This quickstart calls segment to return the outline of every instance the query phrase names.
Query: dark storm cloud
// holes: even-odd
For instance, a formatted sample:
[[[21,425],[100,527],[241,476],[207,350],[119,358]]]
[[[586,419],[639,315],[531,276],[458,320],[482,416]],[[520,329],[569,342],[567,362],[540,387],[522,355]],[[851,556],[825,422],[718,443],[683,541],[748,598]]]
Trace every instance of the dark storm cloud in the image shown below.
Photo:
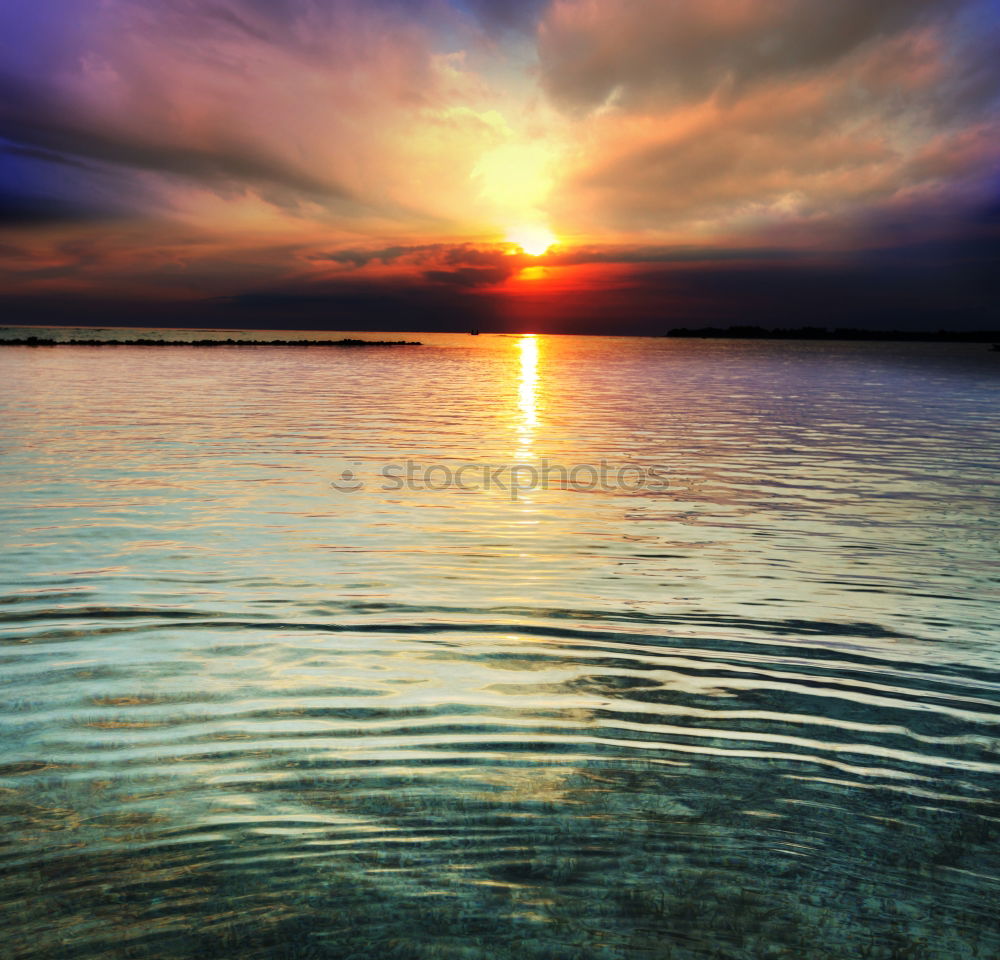
[[[237,326],[254,323],[275,328],[313,327],[318,328],[406,330],[437,329],[463,330],[475,326],[495,326],[503,324],[503,306],[500,300],[447,284],[439,285],[403,280],[390,284],[376,281],[358,280],[333,286],[319,284],[307,291],[286,290],[251,292],[209,303],[194,306],[194,311],[204,317],[211,316],[212,323]]]
[[[84,169],[89,169],[87,164],[75,158],[51,151],[29,147],[12,145],[0,147],[0,151],[9,155],[34,160],[42,161],[49,164],[55,164],[76,167]]]
[[[275,184],[311,195],[345,197],[347,192],[329,181],[317,179],[283,164],[251,143],[219,142],[210,147],[190,146],[144,136],[126,129],[103,129],[98,125],[81,123],[78,114],[57,99],[47,96],[11,78],[0,76],[0,138],[10,141],[22,156],[32,156],[50,162],[55,158],[64,163],[78,163],[80,158],[126,167],[170,173],[198,179]]]
[[[536,295],[542,309],[528,321],[519,319],[501,288],[479,283],[463,284],[461,266],[441,281],[428,284],[422,275],[390,281],[360,277],[336,283],[321,280],[305,289],[262,292],[227,299],[233,326],[252,317],[293,327],[300,323],[375,329],[467,329],[475,325],[485,330],[533,329],[539,332],[659,334],[680,326],[730,325],[850,327],[891,330],[986,329],[997,326],[994,306],[1000,297],[1000,279],[993,267],[1000,252],[1000,242],[987,231],[979,239],[959,238],[850,255],[783,255],[781,251],[732,251],[730,256],[708,260],[705,253],[635,248],[629,261],[596,251],[566,258],[616,270],[611,283],[596,277],[579,289],[550,294],[542,283]],[[559,267],[558,256],[541,258]]]
[[[316,261],[328,261],[362,269],[371,264],[402,265],[416,269],[424,279],[432,283],[468,288],[499,284],[511,277],[531,261],[522,254],[512,253],[508,246],[494,245],[487,248],[466,244],[428,244],[409,246],[392,246],[367,250],[351,249],[311,255],[309,259]]]
[[[393,263],[403,259],[411,259],[431,256],[447,248],[444,244],[426,244],[409,246],[399,245],[370,249],[351,249],[313,254],[309,258],[316,261],[328,261],[361,267],[374,262]]]
[[[680,326],[813,326],[924,330],[995,328],[995,305],[1000,297],[1000,278],[994,268],[1000,251],[996,207],[981,210],[973,224],[937,241],[903,244],[857,253],[822,254],[774,248],[712,252],[695,248],[634,247],[626,251],[592,248],[522,260],[554,272],[584,270],[582,280],[551,289],[542,281],[512,299],[503,284],[480,282],[499,252],[439,246],[393,261],[406,271],[386,275],[378,258],[342,274],[286,279],[277,271],[270,283],[226,296],[184,302],[180,312],[171,304],[145,300],[110,302],[95,298],[8,297],[4,304],[11,322],[85,322],[90,314],[105,324],[134,322],[137,314],[151,324],[227,327],[417,330],[428,329],[655,334]],[[114,264],[115,251],[63,245],[38,269],[38,276],[65,277],[73,264]],[[10,247],[9,257],[28,262],[29,252]],[[530,300],[535,311],[527,315],[520,308]]]
[[[630,247],[616,246],[612,247],[576,247],[563,250],[557,249],[545,255],[542,262],[553,265],[564,266],[591,264],[671,264],[744,261],[749,263],[783,261],[794,262],[804,255],[793,248],[776,247],[716,248],[709,249],[695,246],[646,246]]]
[[[93,208],[81,203],[51,197],[39,196],[9,191],[0,186],[0,228],[91,221],[97,221],[111,215],[106,211]]]
[[[508,276],[524,267],[539,264],[558,266],[619,263],[681,263],[742,260],[752,262],[796,259],[801,255],[791,247],[706,248],[695,246],[576,246],[565,248],[557,247],[541,257],[529,257],[522,254],[511,254],[509,245],[493,245],[481,248],[470,244],[427,244],[408,246],[401,245],[368,249],[350,249],[310,254],[306,258],[318,262],[329,261],[359,268],[372,264],[404,263],[419,266],[493,268],[504,266],[504,275]]]
[[[107,220],[126,215],[135,196],[131,184],[119,178],[110,178],[106,169],[64,154],[43,149],[0,142],[0,225],[10,228],[36,225],[67,224]]]
[[[498,284],[509,278],[513,271],[506,269],[500,264],[489,267],[458,267],[447,270],[428,270],[422,274],[427,281],[459,287],[468,288]]]

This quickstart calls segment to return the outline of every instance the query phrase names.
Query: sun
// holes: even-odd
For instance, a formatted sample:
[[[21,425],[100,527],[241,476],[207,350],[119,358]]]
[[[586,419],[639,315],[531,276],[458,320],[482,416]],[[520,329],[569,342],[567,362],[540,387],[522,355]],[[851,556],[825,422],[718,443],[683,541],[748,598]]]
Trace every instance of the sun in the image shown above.
[[[508,230],[506,234],[507,242],[518,245],[525,254],[533,256],[540,256],[544,254],[557,242],[557,237],[544,226],[521,226]]]

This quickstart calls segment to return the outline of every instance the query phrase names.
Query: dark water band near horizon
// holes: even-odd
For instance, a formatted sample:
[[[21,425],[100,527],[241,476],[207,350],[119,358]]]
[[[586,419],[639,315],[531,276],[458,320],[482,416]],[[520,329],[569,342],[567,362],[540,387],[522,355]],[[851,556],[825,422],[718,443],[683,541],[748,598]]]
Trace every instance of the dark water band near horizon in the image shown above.
[[[998,607],[1000,360],[981,344],[755,342],[414,333],[423,346],[397,350],[8,348],[0,352],[2,563],[0,674],[1,955],[24,960],[427,958],[766,960],[986,960],[1000,956],[1000,641]],[[660,483],[530,483],[518,493],[481,483],[374,483],[394,464],[419,464],[419,478],[454,476],[461,465],[540,466],[543,461],[569,469],[613,464]],[[329,338],[399,339],[395,334],[335,332]],[[198,337],[263,336],[225,330]]]

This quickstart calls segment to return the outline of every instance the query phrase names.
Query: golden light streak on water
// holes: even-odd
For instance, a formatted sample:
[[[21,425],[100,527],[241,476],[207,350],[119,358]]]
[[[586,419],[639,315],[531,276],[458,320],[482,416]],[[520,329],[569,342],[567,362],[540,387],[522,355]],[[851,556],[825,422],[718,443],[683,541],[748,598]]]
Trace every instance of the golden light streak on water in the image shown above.
[[[534,442],[535,432],[538,422],[537,398],[538,380],[538,339],[534,334],[523,335],[518,344],[520,355],[520,363],[518,393],[518,407],[520,415],[518,426],[518,437],[520,445],[517,452],[518,459],[526,459],[534,457]]]

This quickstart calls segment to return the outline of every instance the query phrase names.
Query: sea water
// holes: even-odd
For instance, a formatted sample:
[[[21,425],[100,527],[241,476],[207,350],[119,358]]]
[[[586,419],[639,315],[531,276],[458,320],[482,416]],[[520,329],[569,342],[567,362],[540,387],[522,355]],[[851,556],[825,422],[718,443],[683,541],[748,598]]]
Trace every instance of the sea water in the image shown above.
[[[0,670],[0,954],[27,960],[421,958],[691,958],[989,959],[1000,955],[1000,647],[998,604],[1000,358],[983,345],[705,341],[670,339],[412,334],[422,347],[0,347],[0,500],[3,528]],[[166,338],[267,338],[259,332],[171,332]],[[279,334],[274,337],[400,339],[400,334]],[[45,336],[119,338],[136,332],[59,330]]]

